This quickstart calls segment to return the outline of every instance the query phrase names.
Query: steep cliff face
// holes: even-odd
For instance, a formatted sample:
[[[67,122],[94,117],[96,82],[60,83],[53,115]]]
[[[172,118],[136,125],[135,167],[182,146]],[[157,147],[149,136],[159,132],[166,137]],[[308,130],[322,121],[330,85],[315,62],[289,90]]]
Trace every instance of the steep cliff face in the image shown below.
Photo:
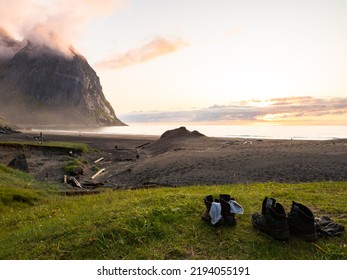
[[[42,45],[36,45],[29,42],[16,53],[10,61],[4,62],[0,74],[0,105],[1,115],[10,121],[20,124],[84,125],[98,125],[102,126],[113,125],[124,125],[117,118],[112,107],[105,97],[103,93],[99,78],[84,57],[71,50],[71,54],[67,55],[60,53]]]

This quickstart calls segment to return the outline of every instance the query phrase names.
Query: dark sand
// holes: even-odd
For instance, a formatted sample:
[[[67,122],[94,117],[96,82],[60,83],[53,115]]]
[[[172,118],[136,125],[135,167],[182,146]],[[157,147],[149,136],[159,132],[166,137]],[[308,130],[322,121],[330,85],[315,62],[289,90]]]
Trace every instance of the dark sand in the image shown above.
[[[45,141],[59,141],[85,143],[98,150],[81,156],[89,162],[84,169],[84,174],[77,176],[84,188],[94,188],[99,185],[115,188],[131,188],[161,186],[207,185],[220,184],[262,182],[272,181],[283,182],[347,181],[347,139],[323,141],[276,140],[213,138],[196,135],[187,135],[178,133],[159,139],[161,137],[108,135],[61,135],[45,134]],[[62,182],[63,175],[62,166],[72,159],[65,150],[41,149],[31,149],[25,151],[30,173],[40,180]],[[21,150],[17,149],[0,147],[0,163],[7,165]],[[33,134],[23,132],[22,134],[0,135],[0,141],[14,140],[25,141],[32,140]],[[95,172],[93,165],[107,170],[93,180],[89,179]],[[94,164],[94,160],[104,156],[104,161]]]

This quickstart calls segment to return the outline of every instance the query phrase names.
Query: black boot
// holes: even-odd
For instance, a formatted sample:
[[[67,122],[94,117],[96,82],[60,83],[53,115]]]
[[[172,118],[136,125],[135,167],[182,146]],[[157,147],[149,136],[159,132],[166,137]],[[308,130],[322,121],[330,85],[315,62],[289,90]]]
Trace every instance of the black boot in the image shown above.
[[[236,219],[235,214],[230,212],[230,206],[229,201],[232,200],[236,200],[233,198],[231,198],[231,196],[227,194],[220,194],[220,201],[222,210],[221,210],[225,225],[229,226],[233,226],[236,225]]]
[[[297,236],[302,238],[306,241],[317,241],[317,233],[315,223],[315,219],[313,214],[311,210],[307,207],[301,204],[297,203],[293,201],[291,210],[287,218],[289,226],[290,233]]]
[[[263,232],[272,236],[275,240],[285,241],[289,240],[290,234],[287,220],[285,211],[283,207],[280,203],[276,203],[275,199],[266,197],[262,204],[262,210],[261,214],[255,212],[252,216],[252,222],[253,226]]]
[[[219,216],[219,219],[215,221],[214,222],[211,216],[210,217],[210,212],[213,202],[217,203],[216,204],[215,206],[217,206],[217,204],[220,204],[219,200],[217,199],[214,200],[212,195],[211,195],[204,197],[204,203],[206,207],[206,211],[202,214],[201,218],[205,221],[212,224],[212,225],[217,226],[224,225],[224,220],[222,216]],[[217,216],[218,214],[218,210],[215,213]],[[217,209],[215,208],[214,208],[215,211]],[[218,209],[218,206],[217,208]]]
[[[201,217],[203,221],[210,222],[211,220],[211,218],[209,214],[213,200],[213,196],[211,195],[204,197],[204,203],[206,207],[206,211],[203,213]]]

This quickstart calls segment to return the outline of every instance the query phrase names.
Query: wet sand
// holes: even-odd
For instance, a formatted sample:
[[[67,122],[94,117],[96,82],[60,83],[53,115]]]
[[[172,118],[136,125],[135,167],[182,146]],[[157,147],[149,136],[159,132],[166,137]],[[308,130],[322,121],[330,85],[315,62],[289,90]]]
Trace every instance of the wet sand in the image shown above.
[[[315,141],[215,138],[176,132],[166,137],[112,135],[89,135],[45,134],[44,141],[52,141],[86,143],[97,150],[81,155],[87,163],[83,169],[83,173],[76,176],[84,188],[94,188],[98,186],[117,188],[133,188],[157,186],[172,186],[205,185],[260,182],[276,181],[284,182],[347,181],[347,139],[323,141]],[[66,151],[48,149],[31,149],[24,152],[27,158],[30,173],[40,180],[62,182],[63,175],[62,166],[72,159]],[[24,141],[33,140],[34,133],[24,132],[22,134],[0,135],[0,141]],[[1,147],[0,152],[0,163],[7,165],[21,150]],[[104,167],[106,171],[92,180],[91,176],[98,170]],[[93,162],[101,157],[105,158],[97,163]]]

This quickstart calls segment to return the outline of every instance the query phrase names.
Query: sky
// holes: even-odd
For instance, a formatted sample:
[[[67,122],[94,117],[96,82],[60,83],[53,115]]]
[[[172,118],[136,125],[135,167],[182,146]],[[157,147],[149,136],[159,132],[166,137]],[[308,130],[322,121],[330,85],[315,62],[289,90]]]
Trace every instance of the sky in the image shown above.
[[[0,26],[17,39],[27,38],[44,42],[64,51],[72,44],[75,49],[86,57],[100,78],[104,93],[114,108],[118,117],[125,122],[189,122],[235,124],[255,123],[326,124],[347,125],[347,0],[337,0],[174,0],[16,0],[8,1],[0,0]]]

